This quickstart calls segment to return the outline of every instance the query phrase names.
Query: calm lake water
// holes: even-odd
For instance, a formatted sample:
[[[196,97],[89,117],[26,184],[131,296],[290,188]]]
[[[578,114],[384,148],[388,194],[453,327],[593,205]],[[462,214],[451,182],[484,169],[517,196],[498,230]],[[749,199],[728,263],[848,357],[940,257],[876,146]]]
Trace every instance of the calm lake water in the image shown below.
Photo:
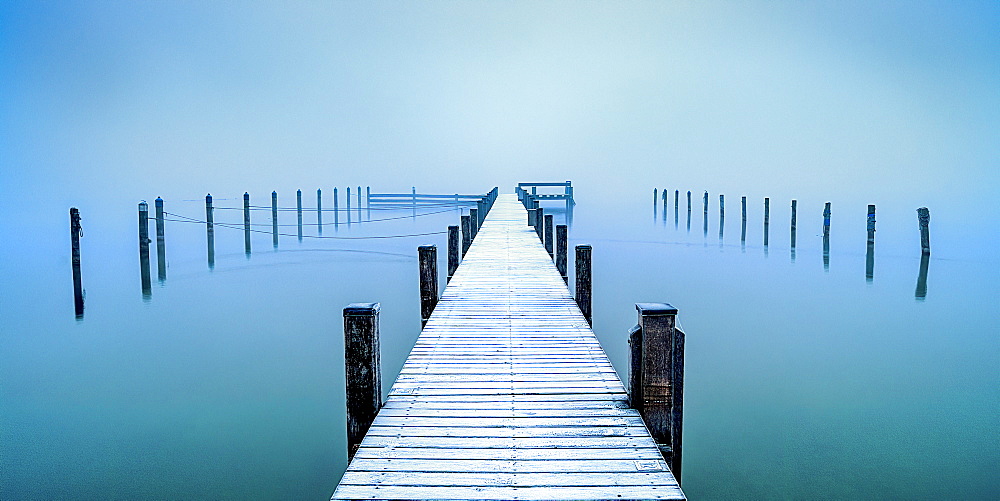
[[[667,218],[653,212],[649,192],[613,204],[578,189],[569,242],[594,244],[594,329],[620,374],[627,374],[627,331],[636,322],[635,302],[664,301],[676,306],[687,337],[684,489],[691,499],[997,499],[1000,360],[997,256],[953,245],[964,237],[951,218],[931,219],[933,256],[927,264],[925,298],[917,291],[921,265],[914,207],[880,207],[873,278],[866,280],[865,204],[835,205],[828,265],[824,265],[821,234],[823,200],[800,200],[796,253],[790,253],[787,201],[772,200],[769,248],[762,247],[762,197],[750,201],[746,245],[741,245],[739,196],[727,196],[723,240],[714,192],[706,232],[699,191],[694,191],[690,231],[683,191],[676,225],[672,194]],[[253,256],[245,257],[242,230],[217,227],[215,269],[207,267],[204,225],[171,221],[166,227],[167,278],[157,281],[155,241],[151,247],[153,286],[148,299],[140,292],[135,203],[118,201],[83,207],[83,279],[87,294],[84,319],[74,318],[67,207],[47,207],[36,222],[11,227],[31,252],[16,251],[10,241],[2,252],[0,311],[0,499],[328,499],[346,467],[342,307],[351,302],[380,301],[384,390],[388,390],[420,330],[416,246],[434,242],[444,271],[446,234],[387,239],[316,239],[315,211],[305,210],[305,239],[283,235],[277,251],[272,248],[269,210],[254,212]],[[323,236],[354,237],[439,232],[458,222],[459,212],[445,208],[373,212],[369,223],[324,227]],[[203,200],[166,200],[167,211],[198,219],[204,216]],[[242,225],[242,211],[219,208],[215,221]],[[241,193],[217,194],[216,207],[242,207]],[[295,235],[295,211],[282,211],[281,232]],[[560,221],[567,216],[555,203],[545,208]],[[252,193],[256,204],[269,203],[269,193]],[[294,207],[294,197],[282,194],[282,207]],[[324,190],[324,207],[332,207],[332,191]],[[314,208],[314,192],[304,205]]]

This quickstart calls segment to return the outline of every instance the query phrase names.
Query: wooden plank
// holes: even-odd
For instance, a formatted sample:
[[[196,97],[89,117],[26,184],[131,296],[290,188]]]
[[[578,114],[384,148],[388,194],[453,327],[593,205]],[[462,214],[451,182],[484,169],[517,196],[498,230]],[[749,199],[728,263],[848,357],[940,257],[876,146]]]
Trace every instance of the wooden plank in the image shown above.
[[[673,479],[665,472],[578,473],[574,472],[550,473],[462,473],[452,472],[444,473],[422,472],[386,472],[352,471],[345,475],[340,484],[365,486],[382,485],[409,486],[432,486],[439,485],[462,486],[501,486],[505,485],[521,487],[578,486],[582,487],[603,486],[655,486],[668,483]]]
[[[347,485],[337,491],[336,499],[457,499],[480,500],[565,500],[598,499],[632,500],[645,499],[685,499],[679,488],[675,486],[648,487],[644,486],[584,486],[502,487],[410,486],[368,486]]]

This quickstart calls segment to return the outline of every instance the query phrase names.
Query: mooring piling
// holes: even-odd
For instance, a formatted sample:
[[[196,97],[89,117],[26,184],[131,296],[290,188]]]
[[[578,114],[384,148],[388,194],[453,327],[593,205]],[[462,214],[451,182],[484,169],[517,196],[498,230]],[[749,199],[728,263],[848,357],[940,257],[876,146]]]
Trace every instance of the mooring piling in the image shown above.
[[[473,242],[476,236],[477,236],[479,227],[478,222],[478,209],[470,208],[469,211],[470,227],[471,233],[470,237]]]
[[[873,281],[874,263],[874,246],[876,223],[876,219],[875,214],[876,208],[874,204],[868,204],[867,225],[866,265],[866,280],[869,284]]]
[[[77,319],[82,319],[84,311],[84,302],[82,282],[80,238],[82,233],[81,218],[78,208],[74,207],[69,209],[70,216],[71,238],[71,260],[74,294],[74,305],[75,315]]]
[[[250,213],[250,198],[248,192],[245,192],[243,197],[244,205],[244,226],[245,248],[245,255],[249,258],[251,251],[251,236]]]
[[[797,216],[797,200],[793,199],[791,202],[790,232],[790,247],[795,250],[796,244],[796,238]]]
[[[151,295],[150,261],[149,254],[149,245],[151,241],[148,236],[148,204],[144,201],[138,204],[138,232],[139,246],[140,268],[142,294],[144,298],[148,299]]]
[[[357,186],[357,201],[358,219],[359,225],[363,220],[363,216],[362,197],[361,186]]]
[[[334,225],[336,231],[339,227],[339,218],[338,195],[338,188],[334,187],[333,190],[333,203],[334,221]]]
[[[346,189],[346,198],[345,196],[346,204],[347,226],[350,227],[352,219],[351,216],[351,188],[349,185]]]
[[[823,256],[824,270],[829,272],[829,258],[830,236],[831,203],[826,201],[823,216]]]
[[[720,246],[722,242],[724,234],[724,222],[725,214],[724,195],[720,193],[719,198],[719,208],[720,206],[719,215],[719,234]]]
[[[207,256],[209,269],[214,269],[215,261],[214,230],[214,214],[213,199],[211,195],[207,193],[206,198],[206,221],[207,243]]]
[[[564,282],[568,283],[568,229],[566,225],[556,225],[556,254],[555,261],[556,267],[564,281]]]
[[[553,215],[544,215],[544,246],[550,257],[554,259],[553,225],[554,218]]]
[[[768,247],[769,237],[769,198],[765,196],[764,201],[764,225],[763,244],[766,249]]]
[[[157,197],[154,202],[155,208],[155,221],[156,227],[157,249],[158,282],[163,283],[166,279],[166,273],[165,238],[165,227],[164,202],[161,197]]]
[[[415,187],[411,187],[412,205],[412,217],[414,218],[416,217],[417,209],[417,196]]]
[[[323,230],[322,217],[322,194],[321,189],[317,189],[317,203],[316,207],[317,223],[317,230],[319,235],[322,235]]]
[[[920,232],[921,251],[922,255],[930,255],[929,225],[930,217],[929,209],[926,207],[917,208],[918,220],[918,224]]]
[[[666,188],[664,188],[661,193],[662,203],[662,220],[665,224],[667,219],[669,194]]]
[[[366,186],[366,195],[365,200],[366,214],[369,221],[371,220],[371,210],[370,203],[371,193],[370,186]]]
[[[471,216],[467,215],[462,215],[460,218],[462,237],[462,248],[461,255],[463,259],[472,243]]]
[[[674,212],[675,220],[674,218],[675,225],[675,229],[677,229],[679,222],[679,190],[674,190]]]
[[[575,250],[575,296],[576,302],[587,322],[592,326],[592,245],[576,245]]]
[[[707,190],[703,194],[703,235],[707,238],[708,226],[708,214],[709,198],[709,194]]]
[[[296,194],[297,210],[297,236],[300,243],[303,238],[303,226],[302,203],[302,194],[301,189],[298,189]]]
[[[271,198],[272,231],[272,240],[273,248],[277,250],[279,241],[278,238],[278,196],[276,191],[272,191]]]
[[[418,247],[419,273],[421,308],[421,326],[425,326],[437,303],[438,295],[437,250],[436,245],[423,245]]]
[[[746,233],[747,221],[747,203],[746,196],[742,196],[741,199],[742,216],[741,233],[741,248],[745,250]]]
[[[348,462],[352,459],[382,405],[379,327],[380,303],[352,303],[343,309],[344,319],[346,386],[347,430]]]
[[[676,328],[677,309],[667,303],[637,303],[638,323],[631,331],[629,337],[631,356],[629,379],[629,393],[631,406],[639,411],[648,429],[675,477],[680,483],[682,458],[684,351],[684,333]]]
[[[446,283],[449,282],[459,266],[460,258],[460,230],[458,225],[450,225],[448,228],[448,255],[447,253],[448,262]]]
[[[535,229],[539,239],[544,245],[544,209],[540,207],[536,207]]]
[[[690,232],[692,207],[691,202],[691,191],[687,191],[687,231]]]

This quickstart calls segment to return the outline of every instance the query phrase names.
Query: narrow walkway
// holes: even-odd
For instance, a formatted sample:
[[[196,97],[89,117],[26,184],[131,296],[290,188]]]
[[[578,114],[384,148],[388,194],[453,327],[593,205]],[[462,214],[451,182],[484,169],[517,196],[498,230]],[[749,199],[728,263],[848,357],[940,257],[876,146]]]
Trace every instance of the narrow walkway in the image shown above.
[[[555,267],[533,230],[526,225],[526,213],[514,195],[500,195],[417,341],[387,399],[334,494],[333,499],[492,499],[543,500],[571,499],[685,499],[636,410],[628,408],[626,391]]]

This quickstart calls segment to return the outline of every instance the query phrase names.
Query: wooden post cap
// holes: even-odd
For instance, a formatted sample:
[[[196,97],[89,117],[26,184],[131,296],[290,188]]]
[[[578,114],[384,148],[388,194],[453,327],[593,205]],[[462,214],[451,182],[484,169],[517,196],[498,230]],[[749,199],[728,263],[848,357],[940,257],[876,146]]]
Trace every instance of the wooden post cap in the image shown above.
[[[636,303],[635,305],[640,315],[647,316],[676,315],[678,310],[671,305],[666,303]]]
[[[376,303],[352,303],[345,307],[343,311],[344,316],[370,316],[379,313],[380,309],[380,303],[374,302]]]

